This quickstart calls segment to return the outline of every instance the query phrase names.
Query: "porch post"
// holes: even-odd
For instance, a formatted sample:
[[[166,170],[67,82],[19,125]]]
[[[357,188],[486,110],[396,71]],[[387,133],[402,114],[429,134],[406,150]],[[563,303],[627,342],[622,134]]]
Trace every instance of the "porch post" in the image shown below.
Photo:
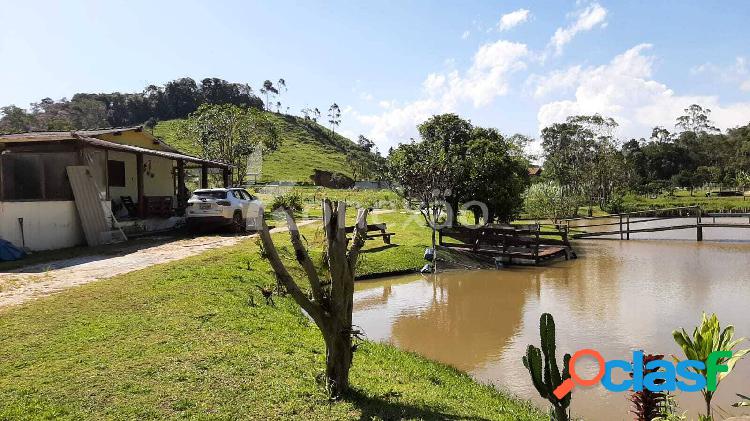
[[[138,216],[142,219],[145,215],[145,207],[144,184],[144,178],[143,174],[144,170],[143,165],[143,153],[136,153],[136,162],[137,184],[137,198]]]
[[[177,209],[180,210],[184,209],[185,205],[185,179],[185,164],[184,160],[177,160]]]
[[[207,164],[203,163],[202,165],[201,163],[201,188],[206,189],[204,188],[208,188],[208,169]]]
[[[231,170],[228,168],[223,168],[222,173],[223,173],[223,177],[224,187],[231,187]]]

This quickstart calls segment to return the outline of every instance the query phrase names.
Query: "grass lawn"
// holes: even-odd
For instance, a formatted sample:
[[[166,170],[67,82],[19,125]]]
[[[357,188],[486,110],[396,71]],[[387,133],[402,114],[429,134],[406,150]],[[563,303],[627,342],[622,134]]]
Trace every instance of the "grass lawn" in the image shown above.
[[[473,419],[542,420],[546,417],[527,403],[477,383],[456,370],[386,345],[366,342],[357,351],[351,375],[353,393],[342,401],[330,402],[318,381],[324,369],[324,344],[316,327],[303,316],[290,298],[275,297],[275,306],[266,305],[257,288],[275,283],[267,263],[260,258],[256,239],[249,239],[241,244],[78,287],[19,307],[0,309],[0,419],[201,418],[240,419]],[[360,274],[421,266],[421,255],[429,233],[418,224],[404,224],[410,213],[372,215],[397,233],[392,248],[377,240],[369,241],[359,268]],[[317,263],[322,259],[320,225],[302,228]],[[285,232],[274,236],[292,266],[294,262]],[[300,279],[300,269],[293,272]]]

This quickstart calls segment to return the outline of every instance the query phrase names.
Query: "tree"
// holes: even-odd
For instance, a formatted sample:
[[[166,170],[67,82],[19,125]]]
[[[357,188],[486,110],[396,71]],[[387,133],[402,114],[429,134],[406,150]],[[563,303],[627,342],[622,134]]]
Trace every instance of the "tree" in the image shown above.
[[[247,171],[247,159],[259,147],[262,151],[275,150],[278,145],[278,136],[275,127],[262,112],[257,109],[232,105],[219,105],[203,104],[196,112],[191,114],[180,126],[178,134],[200,147],[204,157],[232,164],[235,170],[234,183],[239,184],[243,182]]]
[[[546,219],[550,219],[555,223],[565,217],[573,215],[577,206],[577,199],[563,191],[563,188],[556,182],[551,180],[547,180],[539,183],[532,184],[524,194],[524,208],[529,217],[537,220]]]
[[[468,187],[465,182],[468,178],[465,162],[468,145],[471,139],[474,128],[469,121],[462,119],[457,115],[449,113],[433,116],[418,126],[419,133],[424,142],[430,143],[434,156],[440,163],[440,177],[444,178],[445,189],[451,192],[444,197],[448,202],[451,211],[447,213],[451,225],[456,223],[457,214],[455,211],[458,207],[460,201],[465,198]]]
[[[341,121],[341,111],[338,105],[334,102],[329,108],[328,113],[329,120],[328,121],[331,126],[331,129],[334,135],[335,133],[335,127],[339,125]]]
[[[667,142],[672,141],[672,134],[666,129],[660,126],[657,126],[652,129],[651,138],[654,141],[663,142]]]
[[[76,128],[90,128],[105,127],[107,124],[107,115],[106,106],[100,101],[89,98],[74,98],[70,104],[72,125]]]
[[[352,178],[355,182],[361,179],[365,179],[369,178],[374,170],[374,157],[365,151],[352,150],[347,153],[346,157],[347,165],[352,175]]]
[[[686,188],[690,191],[690,195],[693,196],[694,188],[696,184],[696,178],[694,172],[683,170],[678,173],[672,176],[671,179],[672,185],[676,188],[681,187]]]
[[[433,231],[433,248],[435,244],[435,231],[444,224],[450,226],[457,223],[456,212],[460,203],[464,203],[476,215],[481,206],[487,207],[486,224],[495,219],[508,220],[520,210],[522,193],[528,183],[527,161],[519,147],[504,138],[497,130],[476,127],[454,114],[435,115],[418,126],[421,140],[401,145],[390,151],[388,158],[389,173],[392,181],[399,186],[397,192],[410,202],[416,202],[426,223]]]
[[[267,111],[271,111],[271,106],[270,97],[279,93],[277,89],[270,80],[265,80],[260,90],[261,94],[264,94],[266,98],[265,102]]]
[[[545,162],[545,176],[558,182],[565,193],[582,199],[581,204],[587,204],[591,215],[594,202],[603,207],[612,198],[614,194],[627,186],[630,171],[613,135],[617,123],[612,119],[596,115],[591,116],[571,116],[563,123],[556,123],[542,130],[542,134]]]
[[[30,115],[23,109],[14,105],[11,105],[0,108],[0,113],[2,113],[2,118],[0,118],[0,132],[7,133],[29,132],[34,122],[34,117]]]
[[[281,104],[280,100],[281,96],[281,93],[282,89],[285,93],[287,90],[286,82],[284,78],[280,78],[277,83],[278,89],[278,94],[279,100],[277,103],[277,112],[280,112]]]
[[[172,115],[168,118],[180,118],[186,116],[196,110],[200,102],[199,98],[200,94],[199,90],[194,80],[190,78],[181,78],[167,83],[164,88],[164,94]]]
[[[410,202],[415,202],[425,222],[432,230],[431,242],[433,251],[436,245],[436,232],[441,223],[441,214],[445,214],[449,220],[455,219],[450,215],[454,212],[446,200],[451,194],[451,179],[446,176],[449,172],[450,168],[441,148],[436,142],[421,141],[407,144],[401,144],[389,154],[388,159],[391,180],[397,185],[396,192]]]
[[[721,132],[717,127],[713,126],[713,122],[709,118],[711,111],[710,109],[701,107],[700,105],[692,104],[688,108],[684,109],[685,115],[678,117],[675,125],[677,128],[697,134],[708,133],[708,134]]]
[[[317,107],[312,110],[312,118],[315,123],[317,123],[318,119],[321,117],[321,113],[319,109]]]
[[[272,240],[265,220],[263,220],[260,235],[263,247],[263,253],[267,257],[278,280],[295,301],[313,320],[322,333],[326,348],[326,386],[333,397],[341,397],[349,388],[349,371],[353,361],[354,346],[351,339],[360,333],[352,327],[352,319],[354,280],[357,262],[360,250],[364,244],[367,230],[367,209],[358,210],[353,237],[349,248],[345,227],[346,207],[344,202],[332,202],[326,199],[323,203],[324,232],[326,243],[326,251],[325,255],[328,279],[322,281],[305,247],[291,211],[285,211],[291,240],[297,262],[302,268],[308,279],[310,286],[310,295],[303,292],[293,279],[278,253]]]
[[[469,202],[482,202],[487,208],[482,210],[479,204],[470,208],[475,218],[475,224],[479,224],[480,213],[486,211],[484,223],[490,223],[496,220],[503,222],[509,222],[516,217],[523,207],[523,193],[530,183],[530,178],[528,172],[528,161],[517,144],[503,137],[497,129],[475,127],[472,132],[463,163],[465,170],[461,172],[466,178],[462,184],[456,191],[464,193],[458,199],[465,204]]]
[[[371,150],[374,146],[375,145],[373,141],[364,136],[364,135],[360,134],[357,140],[357,143],[359,147],[368,152],[372,151]]]
[[[151,116],[144,124],[144,128],[145,128],[150,131],[152,135],[155,127],[158,122],[158,120],[152,117]]]

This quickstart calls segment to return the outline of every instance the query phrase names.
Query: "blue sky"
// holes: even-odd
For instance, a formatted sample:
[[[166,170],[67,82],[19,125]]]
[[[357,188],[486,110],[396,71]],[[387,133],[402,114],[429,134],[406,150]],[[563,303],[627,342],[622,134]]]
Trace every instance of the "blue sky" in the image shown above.
[[[250,83],[256,90],[263,80],[284,77],[289,87],[280,100],[296,115],[305,105],[326,109],[335,100],[344,111],[341,132],[353,137],[361,133],[372,137],[382,150],[415,135],[415,125],[435,113],[453,111],[481,125],[496,127],[509,134],[518,132],[536,137],[543,126],[571,114],[601,112],[620,121],[620,137],[647,136],[654,125],[672,126],[676,115],[694,101],[712,108],[714,121],[723,129],[750,122],[750,1],[701,2],[697,1],[543,1],[466,1],[444,2],[415,0],[372,2],[335,1],[199,2],[96,1],[60,2],[2,2],[0,33],[0,103],[23,106],[47,96],[57,99],[79,92],[141,91],[145,85],[187,76],[198,80],[209,76]]]

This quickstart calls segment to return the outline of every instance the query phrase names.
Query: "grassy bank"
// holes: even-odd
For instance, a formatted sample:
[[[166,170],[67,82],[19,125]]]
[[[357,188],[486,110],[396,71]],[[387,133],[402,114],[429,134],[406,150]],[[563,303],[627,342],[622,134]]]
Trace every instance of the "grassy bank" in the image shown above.
[[[193,418],[296,419],[543,419],[543,415],[524,402],[515,400],[450,368],[385,345],[365,342],[356,353],[352,376],[353,394],[342,401],[330,403],[316,379],[322,374],[325,347],[317,330],[299,311],[290,298],[275,297],[275,306],[266,305],[257,288],[275,282],[267,263],[260,258],[256,240],[250,239],[238,245],[83,286],[17,307],[0,310],[0,419],[64,418],[68,419],[189,417]],[[428,233],[416,224],[403,224],[410,215],[396,213],[372,216],[394,228],[396,246],[386,247],[378,240],[368,242],[359,273],[405,268],[419,261]],[[321,259],[319,225],[302,229],[318,263]],[[277,244],[288,244],[287,234],[277,234]],[[283,247],[289,263],[294,261],[289,247]]]
[[[655,198],[641,195],[629,195],[625,196],[623,204],[624,208],[628,211],[637,211],[668,208],[686,206],[700,206],[704,212],[745,212],[750,211],[750,198],[736,197],[706,197],[706,191],[695,191],[691,197],[689,191],[678,190],[672,195],[661,195]]]

